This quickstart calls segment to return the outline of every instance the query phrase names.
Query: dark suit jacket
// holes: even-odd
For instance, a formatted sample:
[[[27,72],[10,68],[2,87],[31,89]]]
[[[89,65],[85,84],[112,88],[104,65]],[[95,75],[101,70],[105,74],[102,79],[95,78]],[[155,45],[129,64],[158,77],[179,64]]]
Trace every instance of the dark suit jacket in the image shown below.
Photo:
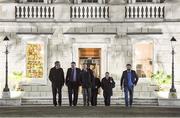
[[[73,78],[71,78],[71,76],[72,68],[69,68],[66,75],[66,85],[69,86],[67,85],[71,82],[73,82]],[[79,86],[80,84],[80,74],[81,70],[78,68],[76,68],[76,82]]]
[[[112,77],[109,77],[109,79],[107,79],[104,77],[101,81],[101,86],[103,90],[103,94],[105,94],[111,96],[113,95],[113,91],[111,90],[115,87],[115,83]]]
[[[97,90],[101,87],[101,83],[99,78],[94,77],[94,87],[93,85],[92,90],[94,90],[99,91]]]
[[[64,72],[62,68],[57,69],[54,67],[52,68],[51,68],[49,76],[49,79],[52,83],[54,85],[57,87],[63,86],[64,84]]]
[[[121,87],[122,85],[127,86],[128,84],[128,77],[127,70],[123,72],[121,79]],[[134,82],[132,83],[136,85],[138,81],[139,78],[138,77],[135,71],[133,70],[131,70],[131,75],[132,73],[131,77],[131,81]]]
[[[93,88],[95,86],[94,81],[94,77],[92,71],[89,69],[86,70],[88,71],[82,70],[80,76],[80,77],[82,88]]]

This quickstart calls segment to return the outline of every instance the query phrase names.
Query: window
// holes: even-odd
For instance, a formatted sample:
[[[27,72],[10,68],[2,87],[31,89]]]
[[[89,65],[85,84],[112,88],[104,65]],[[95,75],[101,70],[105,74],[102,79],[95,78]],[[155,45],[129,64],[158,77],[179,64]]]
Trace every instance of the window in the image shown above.
[[[152,0],[136,0],[136,2],[152,2]]]
[[[136,69],[136,71],[139,77],[142,78],[151,78],[151,75],[153,71],[152,65],[153,55],[153,43],[149,42],[142,42],[135,44],[134,49],[135,47],[134,51],[135,51],[134,61]]]
[[[32,43],[28,43],[26,49],[26,77],[29,78],[43,78],[43,73],[44,67],[43,69],[44,60],[43,62],[44,58],[44,49],[43,51],[44,46],[43,43],[34,42]]]
[[[82,3],[97,3],[99,1],[97,0],[82,0]]]
[[[27,2],[44,2],[44,0],[27,0]]]

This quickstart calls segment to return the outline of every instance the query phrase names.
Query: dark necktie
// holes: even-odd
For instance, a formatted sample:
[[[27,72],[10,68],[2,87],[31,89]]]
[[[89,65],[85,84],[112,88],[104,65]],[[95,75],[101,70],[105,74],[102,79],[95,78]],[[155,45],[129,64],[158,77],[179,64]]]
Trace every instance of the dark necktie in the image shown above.
[[[74,69],[72,69],[71,76],[71,81],[73,81],[74,73]]]

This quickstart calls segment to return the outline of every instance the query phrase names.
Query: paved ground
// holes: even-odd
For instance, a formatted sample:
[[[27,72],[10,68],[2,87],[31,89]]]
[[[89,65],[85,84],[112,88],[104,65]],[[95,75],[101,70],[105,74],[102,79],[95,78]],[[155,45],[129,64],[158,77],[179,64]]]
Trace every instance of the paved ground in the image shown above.
[[[61,107],[43,106],[22,106],[20,107],[0,107],[0,117],[180,117],[180,108],[154,107],[148,107],[136,106],[132,108],[126,108],[122,106],[116,106],[106,107],[102,106],[96,107],[82,107],[84,106],[72,107],[65,106]]]

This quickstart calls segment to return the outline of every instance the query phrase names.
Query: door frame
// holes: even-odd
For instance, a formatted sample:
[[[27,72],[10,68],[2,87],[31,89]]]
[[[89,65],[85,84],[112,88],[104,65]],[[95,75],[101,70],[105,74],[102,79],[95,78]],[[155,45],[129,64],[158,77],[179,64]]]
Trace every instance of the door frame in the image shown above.
[[[102,44],[94,43],[74,43],[72,47],[73,51],[73,58],[72,56],[73,61],[77,62],[77,65],[79,65],[79,48],[100,48],[101,50],[101,62],[100,60],[101,65],[100,70],[101,70],[100,74],[100,78],[101,78],[105,75],[104,74],[108,69],[108,61],[106,57],[107,57],[107,52],[106,54],[107,50],[107,44],[100,43]]]
[[[101,58],[102,60],[101,55],[101,51],[102,53],[101,48],[87,48],[90,49],[98,49],[96,50],[100,51],[99,58],[98,58],[100,61],[99,65],[100,65],[99,71],[99,75],[98,76],[96,75],[99,79],[101,77],[100,73],[101,75]],[[78,66],[80,67],[80,55],[81,49],[88,49],[86,48],[79,48],[79,62],[78,60],[79,64]],[[89,55],[89,57],[90,57],[90,56]],[[96,72],[96,74],[97,74],[97,73]]]

